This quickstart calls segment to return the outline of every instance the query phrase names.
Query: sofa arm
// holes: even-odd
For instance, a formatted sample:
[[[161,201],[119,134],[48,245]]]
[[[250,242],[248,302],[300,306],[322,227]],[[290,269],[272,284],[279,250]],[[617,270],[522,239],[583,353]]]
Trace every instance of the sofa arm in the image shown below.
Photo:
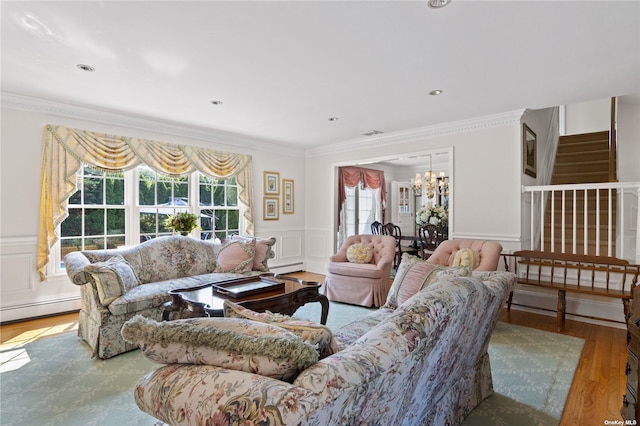
[[[73,283],[77,285],[83,285],[89,282],[90,278],[84,270],[86,266],[91,265],[89,259],[80,251],[68,253],[64,258],[65,268],[68,276]]]
[[[137,384],[134,391],[134,398],[140,409],[166,423],[173,425],[230,424],[258,424],[285,425],[301,424],[307,414],[318,408],[318,399],[307,390],[282,381],[255,374],[207,365],[171,364],[162,367],[144,376]]]

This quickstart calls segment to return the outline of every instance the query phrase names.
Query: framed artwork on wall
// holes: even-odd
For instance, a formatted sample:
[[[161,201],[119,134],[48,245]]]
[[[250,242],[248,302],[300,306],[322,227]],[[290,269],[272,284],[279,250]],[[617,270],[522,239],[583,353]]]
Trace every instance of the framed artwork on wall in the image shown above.
[[[537,174],[537,135],[523,122],[523,133],[522,137],[523,141],[523,172],[526,174],[535,178]]]
[[[279,198],[275,197],[263,197],[263,220],[279,220]]]
[[[280,179],[279,172],[264,171],[264,195],[280,195]]]
[[[294,214],[294,181],[291,179],[282,179],[283,189],[283,214]]]

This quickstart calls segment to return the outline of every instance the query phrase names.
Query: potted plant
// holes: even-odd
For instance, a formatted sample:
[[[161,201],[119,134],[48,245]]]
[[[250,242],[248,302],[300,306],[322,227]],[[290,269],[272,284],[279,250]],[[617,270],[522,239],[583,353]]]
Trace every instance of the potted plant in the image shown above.
[[[198,227],[198,222],[199,218],[197,215],[187,212],[179,212],[173,215],[170,215],[165,219],[164,224],[167,228],[179,233],[184,236],[187,236],[194,229]]]

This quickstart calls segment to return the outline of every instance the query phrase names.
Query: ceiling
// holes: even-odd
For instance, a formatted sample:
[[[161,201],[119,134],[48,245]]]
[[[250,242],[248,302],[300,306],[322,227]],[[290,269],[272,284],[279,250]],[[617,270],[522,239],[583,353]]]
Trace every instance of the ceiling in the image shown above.
[[[377,130],[386,134],[527,108],[534,109],[630,94],[640,95],[640,1],[453,1],[443,9],[430,9],[424,1],[391,1],[68,1],[1,1],[1,86],[3,98],[19,97],[58,102],[141,119],[149,119],[234,135],[302,151],[324,145],[333,145],[366,139],[363,134]],[[91,65],[96,71],[89,72],[78,69],[77,64]],[[428,94],[437,88],[444,91],[439,97]]]

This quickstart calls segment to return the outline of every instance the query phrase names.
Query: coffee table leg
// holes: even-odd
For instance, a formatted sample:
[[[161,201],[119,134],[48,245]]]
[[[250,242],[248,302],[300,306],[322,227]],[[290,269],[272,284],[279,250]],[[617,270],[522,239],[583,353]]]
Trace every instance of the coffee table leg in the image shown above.
[[[320,321],[322,325],[326,325],[327,317],[328,319],[329,303],[328,298],[324,295],[319,293],[318,297],[318,301],[321,305],[322,309],[321,314],[321,319]]]

